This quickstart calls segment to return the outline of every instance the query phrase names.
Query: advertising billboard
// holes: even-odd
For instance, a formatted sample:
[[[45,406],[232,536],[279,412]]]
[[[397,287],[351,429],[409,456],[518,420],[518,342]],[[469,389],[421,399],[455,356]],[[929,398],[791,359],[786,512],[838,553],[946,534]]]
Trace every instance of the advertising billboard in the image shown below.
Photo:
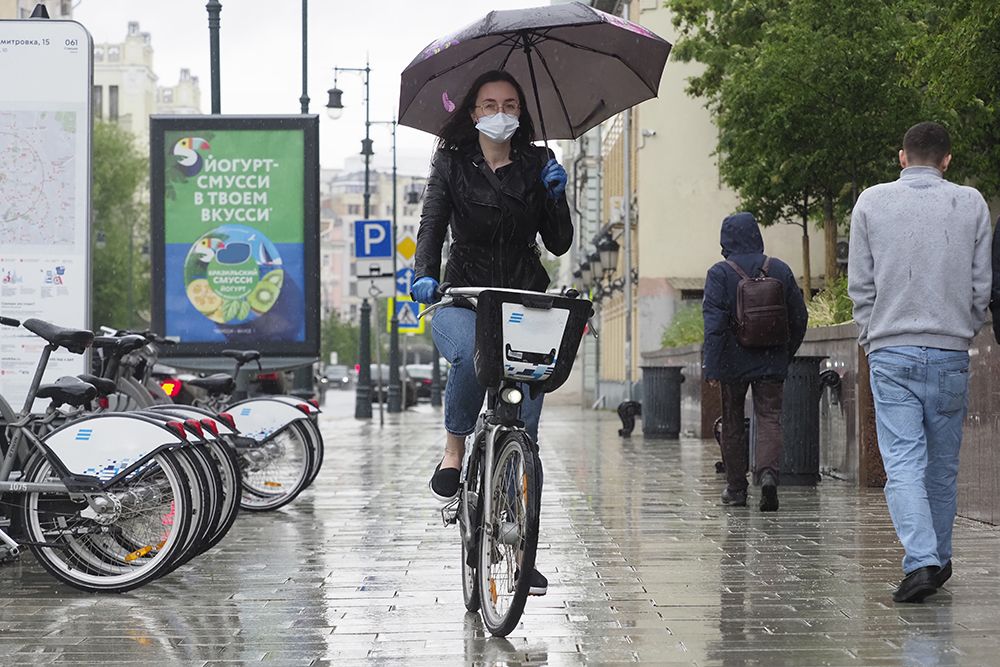
[[[212,356],[227,348],[251,348],[283,356],[315,356],[319,352],[318,225],[318,118],[314,116],[254,117],[200,116],[154,116],[151,120],[151,175],[153,254],[153,328],[179,343],[169,350],[170,356]]]
[[[89,33],[77,22],[49,20],[0,20],[0,315],[22,321],[32,317],[70,328],[90,327],[90,227],[92,43]],[[0,395],[19,409],[26,395],[45,341],[24,329],[0,326]],[[87,371],[86,357],[61,350],[51,355],[44,381]]]

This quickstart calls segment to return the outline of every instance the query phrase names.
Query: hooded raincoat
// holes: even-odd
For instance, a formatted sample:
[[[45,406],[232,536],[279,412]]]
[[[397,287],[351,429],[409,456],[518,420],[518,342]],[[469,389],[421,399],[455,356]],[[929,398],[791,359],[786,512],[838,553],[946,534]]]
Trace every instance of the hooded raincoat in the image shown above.
[[[745,348],[738,343],[735,330],[737,287],[741,277],[724,261],[714,264],[708,272],[704,291],[703,310],[705,337],[703,348],[703,375],[706,380],[752,380],[765,377],[784,378],[790,361],[800,346],[805,333],[808,317],[802,294],[788,265],[773,256],[769,265],[768,275],[784,283],[789,325],[789,344],[785,347],[763,348]],[[750,276],[758,276],[765,260],[763,241],[758,224],[752,214],[744,212],[727,217],[722,223],[721,242],[723,257],[736,263]]]

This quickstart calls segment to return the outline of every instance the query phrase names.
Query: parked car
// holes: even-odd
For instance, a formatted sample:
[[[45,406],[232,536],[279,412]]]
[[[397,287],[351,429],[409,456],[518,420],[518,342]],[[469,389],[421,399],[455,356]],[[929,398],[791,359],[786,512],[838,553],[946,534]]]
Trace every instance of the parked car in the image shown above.
[[[378,384],[379,380],[381,380],[382,389],[381,402],[387,402],[387,387],[389,379],[389,368],[387,364],[382,364],[379,366],[375,364],[371,364],[371,371],[372,389],[371,391],[372,403],[379,399]],[[405,407],[411,407],[417,404],[417,385],[415,381],[407,376],[406,371],[404,367],[400,367],[400,377],[405,395]],[[378,376],[381,369],[381,377]]]
[[[346,365],[329,365],[324,370],[323,379],[326,383],[327,389],[346,389],[350,387],[352,381],[350,373]]]
[[[432,374],[433,368],[431,364],[409,364],[405,367],[407,376],[414,380],[417,388],[417,397],[430,400],[432,388]],[[442,393],[446,385],[447,371],[443,368],[439,370],[440,386]]]

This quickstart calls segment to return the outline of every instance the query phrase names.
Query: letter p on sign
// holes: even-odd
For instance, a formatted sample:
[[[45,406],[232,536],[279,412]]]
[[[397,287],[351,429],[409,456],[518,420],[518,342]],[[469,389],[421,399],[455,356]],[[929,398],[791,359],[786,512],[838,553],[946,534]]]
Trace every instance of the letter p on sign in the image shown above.
[[[355,225],[355,259],[391,259],[394,248],[391,232],[391,221],[385,220],[356,220]]]

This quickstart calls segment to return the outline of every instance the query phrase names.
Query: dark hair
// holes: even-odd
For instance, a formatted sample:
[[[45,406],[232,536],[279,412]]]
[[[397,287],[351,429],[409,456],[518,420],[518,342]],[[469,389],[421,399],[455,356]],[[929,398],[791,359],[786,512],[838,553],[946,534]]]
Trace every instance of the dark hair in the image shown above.
[[[478,132],[471,117],[480,90],[484,84],[502,81],[511,84],[517,92],[520,107],[519,126],[511,139],[512,146],[521,149],[527,148],[535,139],[533,122],[527,110],[527,104],[523,89],[513,76],[502,70],[492,70],[482,74],[473,82],[462,101],[454,110],[439,132],[438,148],[456,150],[475,150],[478,145]]]
[[[933,122],[921,122],[910,128],[905,134],[903,140],[903,149],[906,153],[909,162],[936,166],[941,164],[951,151],[951,141],[948,131],[940,124]]]

